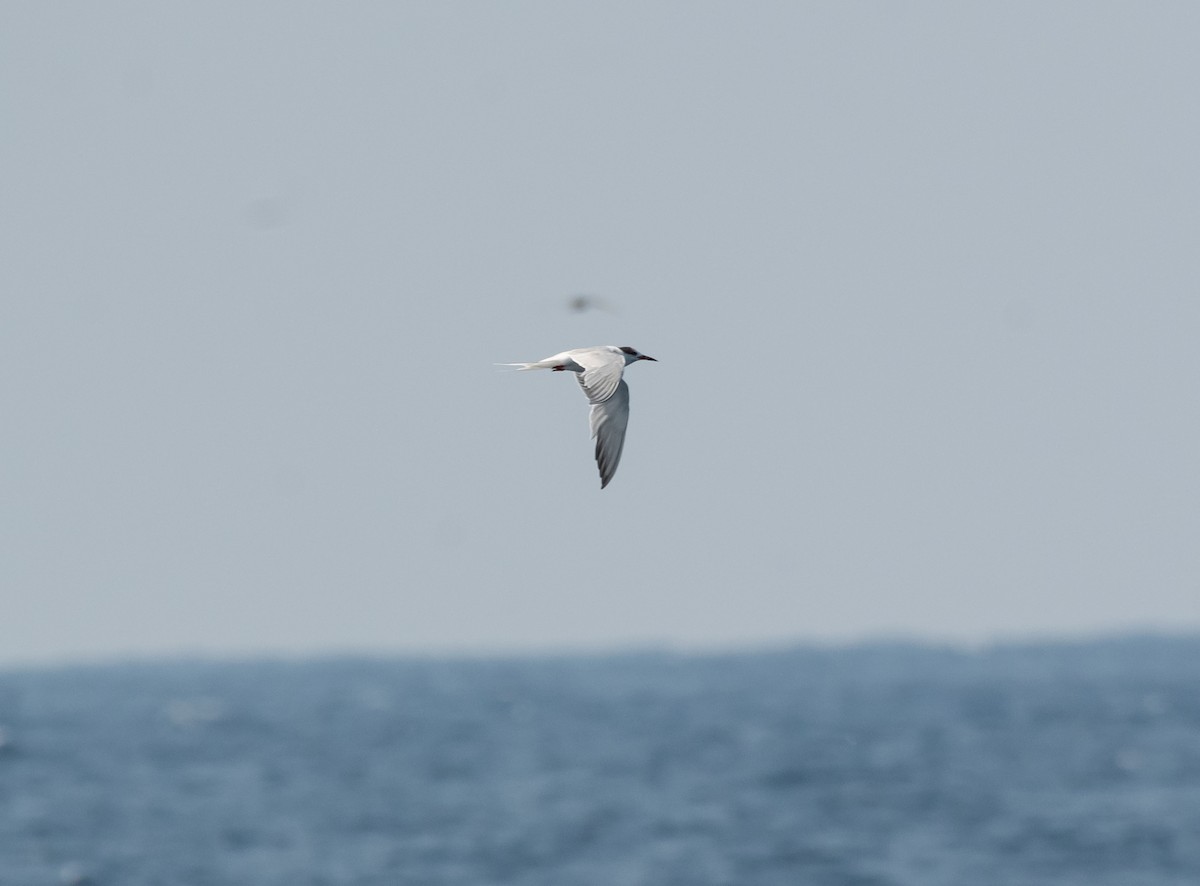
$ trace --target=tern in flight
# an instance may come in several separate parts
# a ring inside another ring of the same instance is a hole
[[[607,345],[568,350],[532,363],[501,364],[515,366],[522,370],[545,369],[574,372],[581,388],[591,404],[590,421],[592,435],[595,439],[595,455],[601,480],[601,489],[608,485],[615,473],[621,457],[629,416],[629,389],[622,376],[626,366],[641,360],[657,361],[631,347]]]

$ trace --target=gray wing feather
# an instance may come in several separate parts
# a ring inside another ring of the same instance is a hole
[[[614,475],[621,458],[629,416],[629,389],[618,373],[618,382],[615,389],[607,399],[592,402],[590,420],[592,435],[595,439],[595,455],[602,483],[602,489],[608,485]]]

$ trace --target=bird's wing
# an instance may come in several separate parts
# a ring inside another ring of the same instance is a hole
[[[583,371],[577,374],[577,379],[589,401],[594,405],[607,400],[612,397],[622,379],[625,362],[624,357],[605,349],[582,349],[571,353],[572,359],[582,367]]]
[[[621,458],[629,416],[629,388],[617,373],[618,382],[614,392],[606,399],[593,403],[590,413],[591,432],[595,440],[595,455],[602,483],[601,488],[606,487],[614,475]]]

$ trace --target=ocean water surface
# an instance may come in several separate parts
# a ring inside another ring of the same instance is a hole
[[[1079,644],[1014,645],[969,652],[896,645],[705,656],[658,654],[489,660],[342,660],[232,663],[180,662],[0,671],[0,886],[187,886],[337,884],[681,886],[787,884],[882,886],[1194,886],[1200,882],[1200,639],[1130,638]]]

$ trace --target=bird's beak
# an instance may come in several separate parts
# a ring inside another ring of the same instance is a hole
[[[655,358],[645,355],[639,355],[638,359],[643,360],[647,360],[655,362],[659,362]]]

